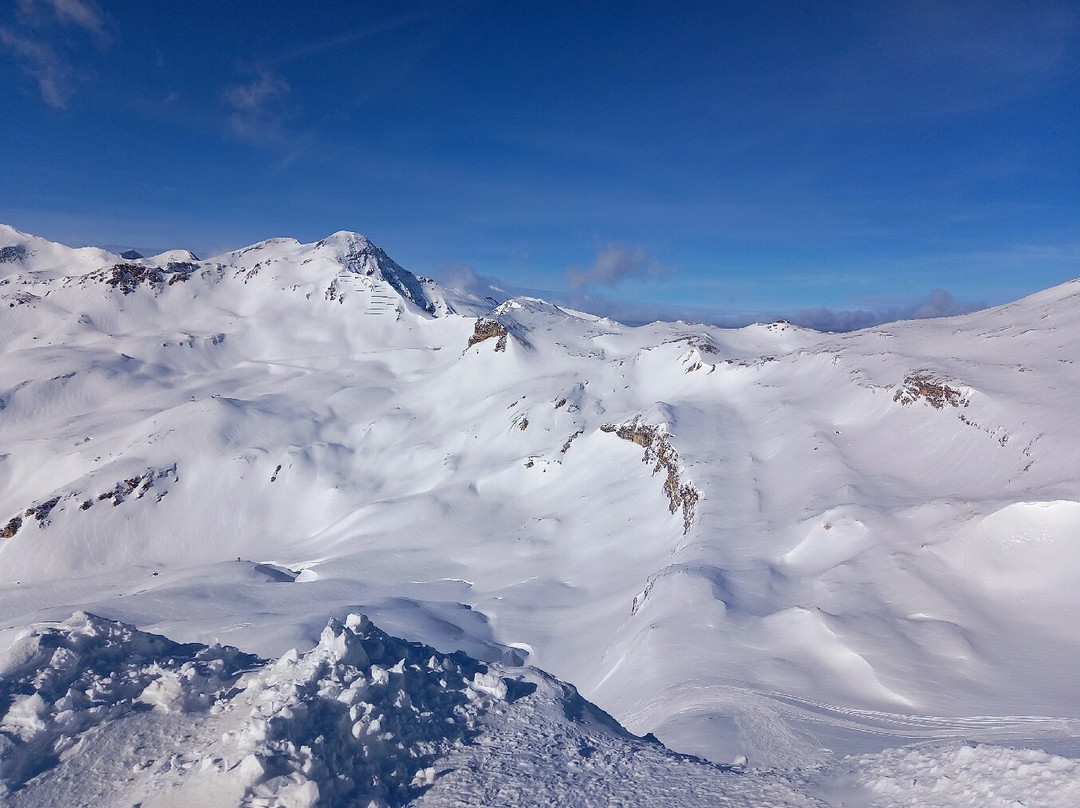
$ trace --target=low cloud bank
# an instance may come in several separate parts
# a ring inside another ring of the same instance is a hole
[[[775,310],[754,312],[726,313],[700,307],[661,303],[640,303],[614,300],[577,287],[564,291],[518,287],[506,284],[496,277],[478,274],[470,265],[448,262],[437,269],[437,279],[446,286],[481,297],[489,297],[499,301],[516,296],[538,297],[561,306],[613,319],[628,325],[639,325],[659,320],[697,322],[726,327],[740,327],[757,322],[773,322],[781,319],[820,331],[847,332],[895,321],[944,317],[973,312],[987,307],[986,303],[960,300],[946,290],[936,289],[919,299],[905,303],[889,300],[882,301],[882,305],[855,309],[811,308],[794,311]],[[612,257],[598,273],[606,277],[626,279],[642,265],[634,259],[627,264]]]
[[[785,318],[797,324],[823,331],[850,331],[894,321],[944,317],[968,313],[986,308],[987,304],[983,302],[972,302],[957,300],[948,290],[936,289],[928,293],[925,297],[906,305],[894,305],[879,309],[838,310],[827,308],[817,308],[801,310]]]

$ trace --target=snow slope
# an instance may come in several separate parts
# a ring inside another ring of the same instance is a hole
[[[341,232],[312,245],[279,238],[205,261],[174,255],[129,261],[95,249],[73,250],[0,226],[0,532],[0,647],[29,625],[85,610],[189,642],[222,642],[268,658],[316,644],[327,619],[361,610],[390,632],[492,663],[537,665],[570,682],[635,733],[654,732],[671,747],[724,763],[746,753],[754,767],[812,767],[913,742],[984,742],[1077,755],[1080,718],[1076,574],[1080,571],[1080,436],[1076,424],[1079,283],[1066,284],[1004,307],[955,318],[900,323],[843,335],[823,334],[781,323],[729,330],[676,322],[632,328],[525,297],[493,308],[414,276],[361,236]]]

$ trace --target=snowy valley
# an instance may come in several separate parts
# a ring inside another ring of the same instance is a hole
[[[1061,805],[1080,805],[1080,588],[1080,430],[1075,413],[1080,391],[1080,281],[969,315],[829,335],[781,322],[730,330],[680,322],[631,327],[531,298],[478,298],[412,275],[364,237],[343,231],[311,245],[277,238],[203,261],[181,250],[146,258],[65,247],[0,225],[0,794],[8,805],[219,805]]]

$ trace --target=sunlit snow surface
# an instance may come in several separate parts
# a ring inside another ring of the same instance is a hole
[[[268,660],[318,644],[328,620],[363,611],[384,631],[497,666],[536,665],[569,682],[634,733],[653,732],[670,747],[724,764],[747,754],[751,768],[739,774],[674,756],[612,729],[610,755],[573,756],[574,731],[539,718],[518,722],[539,696],[475,713],[484,728],[472,741],[437,751],[447,772],[408,797],[422,804],[479,803],[546,804],[577,794],[580,804],[643,804],[665,769],[705,788],[685,804],[741,804],[753,788],[788,789],[754,804],[1009,805],[1028,780],[1029,805],[1075,805],[1080,731],[1080,587],[1080,436],[1077,425],[1080,284],[1067,284],[1010,305],[958,318],[897,324],[845,335],[825,335],[781,323],[730,330],[678,323],[631,328],[528,298],[504,302],[466,298],[411,275],[359,235],[340,233],[314,245],[281,238],[201,262],[177,252],[131,262],[96,249],[72,250],[0,226],[0,532],[0,649],[41,621],[63,621],[82,610],[188,643],[229,645]],[[82,730],[119,749],[134,732],[159,765],[166,741],[244,711],[211,712],[225,680],[186,713],[148,702]],[[56,762],[13,792],[12,798],[61,804],[64,785],[109,781],[64,731],[46,738]],[[248,803],[275,772],[207,773],[133,772],[132,789],[225,788]],[[1,731],[17,747],[45,707],[24,699],[7,705]],[[115,804],[152,803],[149,793],[129,791]],[[476,329],[480,315],[499,325]]]

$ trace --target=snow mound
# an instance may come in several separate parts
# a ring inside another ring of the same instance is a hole
[[[50,767],[90,729],[136,710],[183,711],[206,710],[237,677],[240,671],[258,658],[223,646],[184,645],[79,611],[59,625],[28,631],[0,658],[0,795]]]
[[[374,804],[402,805],[415,795],[416,789],[434,781],[433,764],[448,747],[469,739],[476,732],[476,713],[489,702],[506,696],[506,685],[464,655],[441,655],[430,648],[387,636],[361,615],[351,615],[345,624],[331,620],[314,649],[302,655],[293,650],[243,682],[243,691],[217,709],[238,710],[247,715],[243,728],[227,737],[242,758],[242,767],[256,776],[250,787],[254,795],[269,799],[283,790],[310,795],[331,805]]]
[[[128,751],[126,793],[163,787],[193,793],[220,778],[214,789],[240,795],[244,805],[403,805],[434,781],[434,761],[477,734],[477,715],[489,705],[507,698],[508,684],[480,663],[461,654],[440,654],[432,648],[387,636],[361,615],[350,615],[344,624],[331,619],[314,648],[304,654],[292,649],[271,665],[230,647],[179,644],[81,611],[59,625],[33,629],[15,642],[0,665],[0,793],[33,799],[35,793],[52,793],[68,779],[56,771],[78,767],[86,749],[79,739],[96,727],[95,744],[169,714],[187,742],[182,751],[169,751],[167,738],[157,738],[158,749]]]

